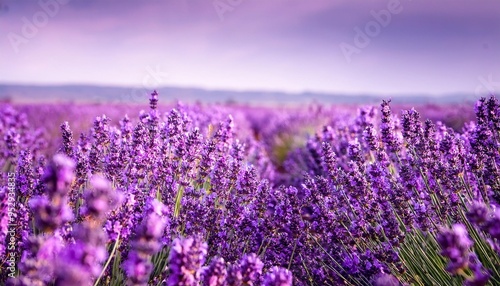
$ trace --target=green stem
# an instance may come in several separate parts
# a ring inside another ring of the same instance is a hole
[[[99,276],[94,284],[94,286],[97,286],[100,280],[104,274],[105,270],[106,270],[118,247],[120,240],[120,234],[119,232],[113,248],[108,259],[101,272]]]

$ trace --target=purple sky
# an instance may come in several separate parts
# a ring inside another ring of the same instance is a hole
[[[340,1],[328,0],[105,0],[0,0],[0,82],[50,84],[82,83],[107,85],[146,86],[162,85],[198,87],[213,89],[266,90],[297,92],[306,91],[387,94],[427,93],[436,95],[452,92],[487,92],[488,88],[500,91],[500,1],[441,0]],[[375,23],[374,13],[385,9],[391,18],[385,27]],[[355,46],[356,31],[369,29],[368,45]],[[347,57],[340,46],[351,46],[355,51]],[[51,3],[50,16],[38,3]],[[27,28],[26,19],[31,23],[35,22],[36,33]]]

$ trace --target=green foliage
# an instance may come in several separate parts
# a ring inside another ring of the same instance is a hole
[[[411,285],[438,285],[449,286],[461,285],[466,279],[472,275],[471,271],[467,269],[456,275],[452,275],[446,271],[447,260],[440,255],[441,250],[436,240],[437,232],[432,232],[424,233],[417,229],[406,234],[406,238],[399,251],[401,259],[404,265],[406,272],[402,274],[393,273],[401,280]],[[464,220],[470,236],[474,243],[472,250],[478,257],[483,266],[491,271],[491,277],[488,285],[500,285],[500,258],[486,240],[486,235],[476,229],[465,219]]]
[[[461,277],[452,277],[446,270],[446,260],[439,254],[440,248],[437,242],[435,233],[424,233],[418,229],[407,233],[405,240],[400,249],[400,257],[407,271],[398,278],[412,285],[461,285],[462,281]]]

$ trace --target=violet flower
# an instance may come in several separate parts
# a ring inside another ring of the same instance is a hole
[[[265,275],[263,281],[263,286],[292,286],[293,284],[293,277],[292,273],[288,270],[284,268],[276,267],[272,267]]]
[[[183,238],[185,239],[178,238],[174,241],[170,252],[168,268],[170,272],[167,282],[167,286],[172,286],[176,285],[181,286],[193,286],[198,285],[201,280],[202,269],[201,267],[204,263],[207,252],[207,244],[197,237]]]
[[[449,262],[447,266],[447,271],[453,274],[455,274],[459,271],[466,268],[469,262],[470,249],[473,244],[464,225],[460,224],[456,224],[450,229],[442,229],[437,238],[437,240],[441,248],[441,254],[449,259]]]
[[[147,285],[151,271],[153,270],[153,266],[150,260],[152,255],[154,255],[161,247],[159,240],[163,234],[165,226],[167,223],[165,215],[167,212],[166,207],[160,202],[155,199],[150,199],[147,203],[145,211],[145,217],[141,224],[136,229],[136,235],[130,246],[131,248],[127,259],[122,266],[127,276],[127,285]]]
[[[203,278],[202,285],[205,286],[224,286],[226,281],[227,273],[226,263],[223,258],[216,258],[212,260],[209,266],[204,269],[202,274]]]

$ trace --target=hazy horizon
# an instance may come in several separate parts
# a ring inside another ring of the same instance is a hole
[[[88,0],[51,0],[29,1],[0,0],[0,50],[2,54],[0,84],[55,85],[72,84],[153,88],[163,86],[194,88],[210,90],[261,91],[293,93],[312,92],[334,94],[426,94],[435,96],[456,93],[484,94],[496,92],[500,89],[500,1],[489,0],[475,1],[422,1],[400,0],[362,2],[321,0],[310,2],[295,0],[278,0],[271,2],[240,0],[197,1],[193,0],[106,1]]]
[[[78,87],[101,88],[105,88],[128,89],[132,90],[137,89],[151,92],[160,89],[175,89],[198,90],[213,92],[222,91],[227,92],[246,93],[250,93],[254,92],[259,93],[279,93],[293,95],[305,94],[309,93],[329,95],[350,95],[354,96],[358,95],[379,96],[415,96],[419,95],[428,96],[435,96],[435,94],[420,92],[387,93],[363,92],[326,92],[311,90],[296,91],[276,90],[256,89],[250,88],[246,89],[244,88],[240,89],[234,88],[209,88],[197,86],[186,86],[171,84],[173,85],[157,85],[151,88],[142,86],[140,84],[134,85],[107,84],[77,83],[45,83],[1,82],[0,80],[0,86],[5,87],[13,86],[18,87],[29,87],[52,88]],[[444,96],[448,96],[456,94],[473,94],[466,92],[445,92],[436,95]],[[491,93],[485,92],[480,96],[486,96],[491,95]]]

